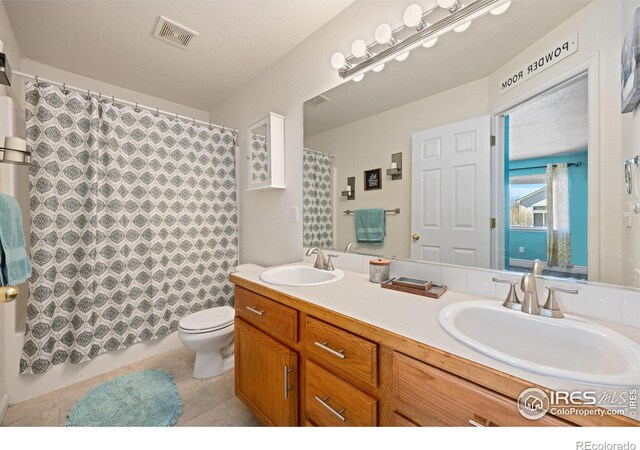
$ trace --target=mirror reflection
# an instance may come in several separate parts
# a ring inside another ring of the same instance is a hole
[[[463,33],[446,33],[433,47],[413,49],[406,60],[387,63],[381,72],[368,71],[360,81],[350,79],[305,103],[304,198],[304,245],[384,256],[522,272],[531,270],[534,259],[543,260],[545,275],[640,287],[640,239],[633,232],[640,224],[632,210],[636,199],[625,191],[623,161],[634,156],[640,139],[634,131],[635,115],[621,113],[621,51],[638,1],[597,2],[568,0],[549,2],[516,2],[500,17],[480,17]],[[379,187],[370,187],[371,174],[381,177]]]
[[[249,142],[251,151],[250,158],[251,158],[250,165],[251,184],[260,183],[265,183],[269,181],[269,175],[268,138],[267,134],[268,130],[266,122],[261,125],[249,130]]]

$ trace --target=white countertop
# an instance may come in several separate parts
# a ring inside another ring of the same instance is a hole
[[[421,343],[548,388],[553,390],[582,391],[586,390],[611,393],[620,389],[598,386],[592,386],[567,380],[537,374],[513,367],[484,355],[462,344],[447,333],[438,323],[438,315],[445,306],[456,302],[472,300],[487,300],[489,299],[448,290],[440,299],[433,299],[381,288],[378,284],[369,282],[369,275],[345,271],[344,278],[332,284],[310,287],[295,287],[271,285],[262,281],[259,276],[266,268],[250,264],[238,266],[235,275],[273,290],[277,291],[411,339]],[[609,323],[599,322],[636,342],[640,344],[640,329],[614,325]]]

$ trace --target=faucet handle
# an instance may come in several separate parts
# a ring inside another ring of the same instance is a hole
[[[509,309],[518,310],[522,310],[522,304],[520,300],[517,295],[515,287],[517,285],[517,281],[512,281],[496,278],[495,277],[491,280],[496,283],[506,284],[510,285],[509,291],[505,300],[502,305],[503,306]]]
[[[570,289],[555,287],[551,287],[547,286],[546,288],[550,293],[553,292],[561,292],[574,295],[579,293],[580,292],[576,289]]]
[[[519,282],[516,281],[500,279],[495,277],[493,277],[492,280],[493,282],[497,283],[506,284],[515,285]]]
[[[556,287],[545,287],[548,291],[548,295],[544,306],[539,309],[539,314],[547,317],[556,318],[560,318],[564,317],[556,298],[555,293],[557,292],[561,292],[574,295],[579,293],[577,289],[568,289]]]
[[[335,268],[333,264],[332,258],[336,258],[339,256],[336,254],[328,254],[327,257],[326,264],[325,266],[327,271],[331,271],[335,270]]]

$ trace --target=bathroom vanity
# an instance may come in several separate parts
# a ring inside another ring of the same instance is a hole
[[[538,420],[528,420],[518,412],[516,400],[523,390],[537,386],[548,393],[555,389],[586,389],[583,385],[532,374],[486,357],[457,342],[440,327],[437,320],[438,313],[445,305],[474,298],[469,295],[451,292],[437,300],[386,290],[368,281],[365,275],[345,271],[344,280],[330,285],[307,288],[268,285],[259,279],[262,268],[255,266],[229,276],[235,286],[235,358],[236,393],[266,425],[285,426],[636,426],[640,423],[628,417],[605,415],[567,415],[560,417],[549,414]]]

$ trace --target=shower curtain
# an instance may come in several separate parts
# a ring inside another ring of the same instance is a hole
[[[303,246],[310,247],[333,248],[332,190],[331,183],[332,178],[331,157],[327,155],[308,149],[303,149]]]
[[[93,96],[69,91],[42,82],[27,84],[26,100],[27,138],[32,157],[30,170],[32,275],[27,310],[27,325],[20,373],[40,374],[63,362],[78,363],[89,360],[104,352],[127,347],[137,342],[164,337],[177,329],[179,320],[190,312],[233,303],[233,290],[226,277],[237,262],[238,232],[235,184],[234,135],[230,132],[197,125],[190,121],[161,116]]]
[[[565,268],[571,266],[571,241],[569,207],[569,193],[568,166],[565,162],[560,164],[551,164],[547,165],[547,263],[549,267],[556,267]]]

